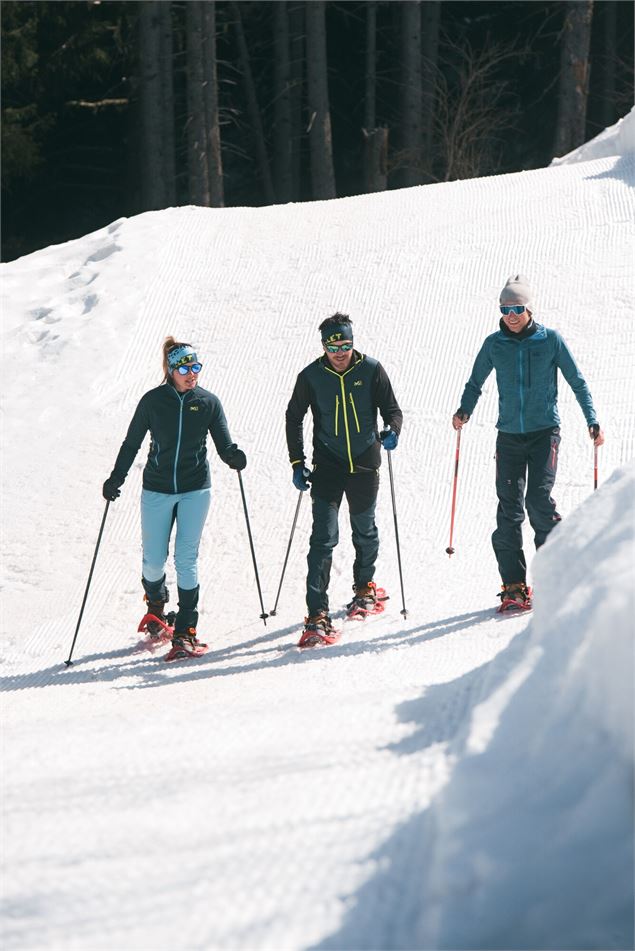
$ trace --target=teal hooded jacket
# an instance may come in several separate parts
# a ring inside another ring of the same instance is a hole
[[[521,334],[516,335],[506,330],[501,321],[501,329],[486,338],[478,354],[461,399],[460,412],[471,416],[481,394],[483,385],[491,372],[495,370],[499,397],[499,413],[496,428],[503,432],[525,433],[560,425],[557,402],[558,390],[558,369],[572,389],[585,417],[588,427],[598,423],[589,388],[564,340],[559,333],[532,321]]]

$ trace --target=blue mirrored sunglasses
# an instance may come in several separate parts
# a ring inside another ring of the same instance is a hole
[[[526,305],[520,304],[518,305],[500,305],[500,310],[502,315],[506,316],[513,312],[516,315],[520,315],[524,313],[526,309]]]
[[[325,344],[325,347],[328,352],[333,354],[341,352],[350,352],[353,348],[353,342],[349,343],[345,343],[340,345],[333,345]]]
[[[190,370],[193,374],[197,374],[201,371],[202,367],[202,363],[194,363],[189,365],[182,365],[177,368],[177,372],[182,376],[186,376]]]

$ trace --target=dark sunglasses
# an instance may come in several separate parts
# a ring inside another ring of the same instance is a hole
[[[518,305],[500,305],[500,310],[502,315],[506,316],[512,313],[516,315],[520,315],[524,313],[526,309],[526,305],[520,304]]]
[[[333,354],[341,352],[350,352],[353,348],[353,342],[349,343],[345,343],[340,345],[334,345],[324,344],[325,348],[328,352]]]
[[[202,363],[194,363],[190,365],[182,365],[177,368],[177,372],[182,376],[186,376],[190,370],[193,374],[197,374],[201,371],[202,367]]]

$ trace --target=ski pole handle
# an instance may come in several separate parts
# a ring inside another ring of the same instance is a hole
[[[446,553],[450,556],[456,551],[452,546],[455,514],[458,475],[461,433],[461,429],[457,429],[457,433],[453,488],[451,514],[450,538],[449,545],[446,549]]]
[[[100,545],[107,515],[110,503],[110,501],[106,501],[106,503],[93,558],[84,595],[80,610],[79,616],[68,659],[65,662],[66,667],[72,666],[72,656],[81,623],[86,602]]]

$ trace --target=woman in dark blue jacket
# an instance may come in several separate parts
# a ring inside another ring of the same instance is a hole
[[[585,417],[590,436],[599,447],[604,441],[604,435],[598,423],[588,387],[562,336],[534,321],[530,289],[526,278],[518,275],[509,278],[500,295],[500,329],[486,338],[478,354],[462,396],[460,405],[451,422],[458,431],[469,419],[481,394],[483,385],[493,369],[496,373],[499,401],[498,432],[496,450],[497,527],[491,538],[503,584],[501,594],[502,601],[514,601],[528,607],[530,594],[526,584],[526,563],[522,545],[522,526],[526,508],[535,536],[536,549],[542,545],[553,528],[561,519],[551,494],[555,480],[560,439],[560,421],[557,405],[557,374],[559,370],[572,389]]]
[[[232,442],[219,398],[197,385],[202,364],[192,346],[167,337],[163,347],[164,383],[145,393],[138,405],[110,476],[103,485],[103,496],[110,501],[115,500],[146,435],[150,431],[151,441],[143,476],[141,511],[143,562],[142,581],[149,612],[165,622],[164,607],[169,598],[164,575],[171,532],[176,521],[176,533],[174,557],[177,579],[179,609],[175,620],[173,645],[177,652],[192,653],[198,644],[196,631],[199,591],[197,563],[200,540],[210,505],[210,472],[207,457],[207,436],[211,434],[218,456],[234,470],[242,470],[246,464],[245,454]],[[147,628],[151,634],[159,635],[161,628],[150,621]]]

